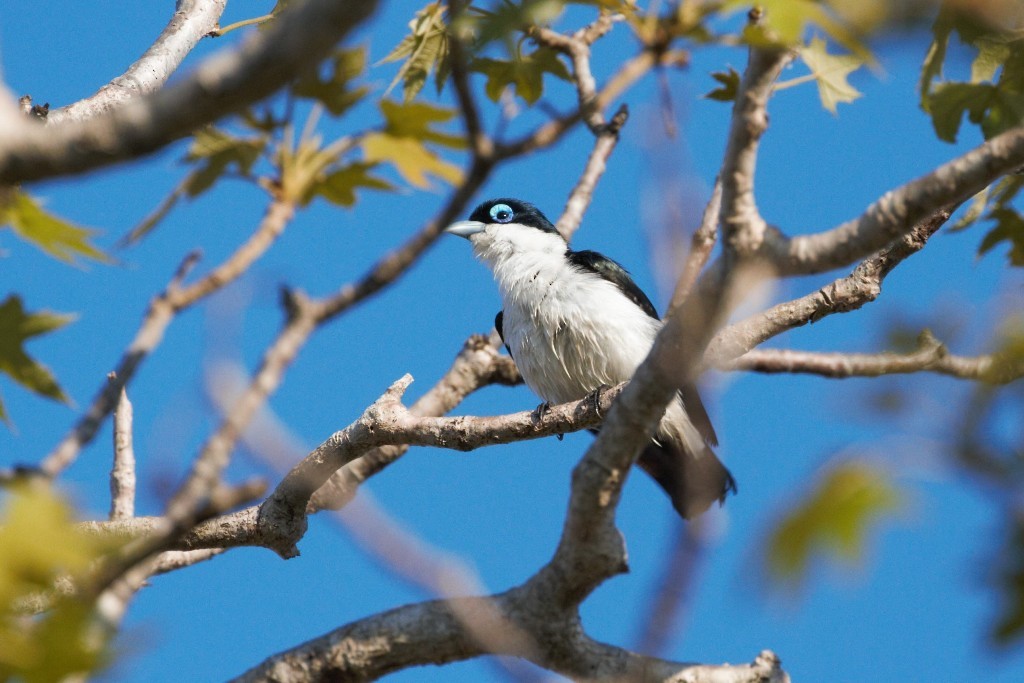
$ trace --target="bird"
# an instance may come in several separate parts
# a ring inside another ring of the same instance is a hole
[[[470,240],[475,257],[491,269],[503,306],[495,318],[495,326],[526,384],[545,402],[539,407],[582,399],[602,389],[629,380],[649,352],[662,323],[653,304],[621,265],[596,251],[570,249],[566,240],[535,205],[513,198],[495,198],[479,204],[466,220],[447,225],[445,232]],[[693,519],[737,490],[734,477],[713,452],[719,440],[695,385],[683,386],[667,408],[651,442],[636,461],[668,495],[673,507],[684,519]]]

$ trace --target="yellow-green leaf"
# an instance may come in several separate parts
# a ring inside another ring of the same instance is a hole
[[[314,186],[313,191],[333,203],[341,206],[350,207],[354,205],[356,201],[355,190],[360,187],[386,191],[393,190],[394,186],[382,179],[369,174],[374,165],[363,163],[354,163],[332,172]]]
[[[825,474],[808,496],[785,516],[772,533],[767,544],[766,564],[771,577],[796,585],[804,579],[811,561],[818,555],[831,555],[848,562],[855,560],[860,556],[869,527],[881,517],[900,507],[900,494],[890,482],[885,472],[867,463],[853,461],[835,466]]]
[[[0,306],[0,373],[5,374],[22,386],[40,395],[67,403],[68,399],[49,370],[26,353],[23,346],[28,339],[60,328],[73,320],[74,316],[53,313],[46,311],[31,314],[25,311],[20,297],[12,294]]]
[[[737,95],[740,82],[740,75],[734,68],[730,67],[728,72],[714,72],[710,75],[722,85],[703,96],[714,101],[728,102],[735,101]]]
[[[63,680],[71,674],[89,674],[101,667],[108,659],[106,634],[100,630],[91,605],[77,600],[73,596],[54,598],[46,613],[29,622],[18,610],[19,603],[28,597],[51,592],[57,577],[82,577],[111,547],[110,543],[77,530],[71,508],[46,485],[32,481],[0,494],[3,505],[0,514],[0,680],[41,681]]]
[[[110,263],[111,259],[90,241],[99,232],[77,226],[43,210],[40,204],[22,190],[14,188],[0,188],[0,227],[9,226],[15,234],[52,256],[67,263],[75,263],[77,258],[87,258],[99,262]]]
[[[863,65],[863,60],[853,55],[829,55],[825,41],[819,38],[813,38],[809,44],[800,50],[800,56],[813,74],[818,86],[820,100],[825,109],[835,114],[837,104],[841,102],[849,103],[861,97],[861,93],[851,86],[847,81],[848,75]]]
[[[434,124],[447,122],[453,119],[456,114],[454,110],[421,102],[400,103],[389,100],[381,100],[380,109],[385,119],[385,132],[396,137],[407,137],[426,142],[431,142],[460,150],[467,145],[462,136],[445,133],[433,129]]]
[[[366,136],[362,143],[366,163],[390,162],[408,183],[423,190],[430,187],[429,176],[436,176],[453,185],[461,183],[462,173],[460,168],[442,159],[431,151],[420,141],[411,137],[400,137],[385,133],[373,133]]]
[[[446,64],[449,50],[445,21],[446,5],[439,0],[420,10],[409,24],[410,32],[380,63],[385,63],[406,59],[385,93],[386,96],[399,82],[403,83],[403,97],[407,103],[418,94],[432,70],[436,69],[447,71]],[[439,92],[444,82],[439,80],[437,85]]]
[[[300,77],[292,87],[292,92],[298,96],[317,100],[323,104],[332,115],[339,116],[365,96],[369,89],[366,87],[350,88],[351,81],[364,72],[366,65],[366,48],[361,47],[350,49],[340,49],[335,52],[330,61],[330,71],[326,78],[321,78],[319,66]]]
[[[517,57],[507,61],[488,58],[475,59],[470,66],[471,70],[488,75],[484,91],[491,100],[497,102],[506,88],[512,84],[517,95],[530,105],[537,103],[543,92],[543,73],[549,73],[563,80],[572,80],[568,70],[552,49],[541,47],[531,54]]]

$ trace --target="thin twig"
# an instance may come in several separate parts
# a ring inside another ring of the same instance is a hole
[[[265,252],[282,233],[295,212],[292,203],[273,201],[257,229],[232,255],[206,275],[190,286],[180,284],[197,259],[195,252],[189,254],[176,271],[166,289],[151,301],[133,340],[123,354],[114,372],[114,379],[106,382],[93,400],[89,408],[63,440],[46,457],[39,468],[48,476],[54,477],[73,462],[83,447],[91,442],[100,426],[116,405],[122,389],[129,384],[141,364],[159,345],[167,328],[177,314],[238,278]]]
[[[133,409],[123,386],[114,414],[113,429],[113,441],[114,461],[110,476],[111,506],[109,516],[111,520],[127,519],[134,516],[136,484],[135,458],[133,444]],[[108,380],[115,381],[113,374]]]

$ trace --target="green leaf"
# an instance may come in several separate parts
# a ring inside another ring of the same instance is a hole
[[[457,113],[453,110],[420,102],[400,103],[389,100],[381,100],[380,108],[385,120],[385,132],[395,137],[407,137],[426,142],[430,142],[457,149],[465,148],[466,143],[463,137],[434,130],[432,125],[452,120]]]
[[[745,26],[742,35],[743,39],[751,45],[766,47],[798,47],[803,41],[804,34],[809,26],[816,26],[832,39],[854,54],[863,62],[874,64],[874,59],[869,49],[838,17],[832,15],[828,7],[814,0],[759,0],[756,4],[745,0],[727,0],[722,7],[727,12],[742,8],[749,8],[755,4],[764,11],[760,24]]]
[[[55,597],[46,613],[29,621],[17,609],[21,601],[41,593],[52,592],[54,581],[61,576],[80,578],[112,548],[108,542],[79,531],[69,506],[47,486],[34,483],[19,486],[3,494],[3,509],[0,513],[0,680],[16,680],[29,682],[65,680],[72,675],[81,678],[95,672],[109,661],[109,632],[100,628],[92,605],[69,597]]]
[[[27,313],[19,296],[12,294],[0,305],[0,373],[4,373],[20,385],[40,395],[66,403],[70,401],[47,368],[28,355],[23,348],[24,342],[31,338],[56,330],[72,321],[75,316],[47,312]],[[6,422],[6,411],[3,415]]]
[[[936,86],[928,97],[928,110],[931,114],[934,128],[938,137],[947,142],[955,143],[965,111],[969,114],[972,121],[979,121],[995,95],[995,86],[986,84],[952,83],[943,83]]]
[[[772,533],[767,545],[766,564],[770,574],[776,579],[798,586],[805,578],[811,562],[816,555],[831,555],[848,562],[855,560],[861,555],[869,526],[879,518],[900,507],[900,494],[893,486],[884,472],[864,462],[853,461],[836,465],[819,481],[809,497],[788,513]]]
[[[380,178],[370,175],[369,171],[373,168],[373,164],[361,163],[353,163],[329,174],[314,186],[313,191],[332,203],[350,208],[356,201],[355,189],[361,187],[372,189],[389,191],[394,189],[393,185]]]
[[[954,25],[953,18],[949,7],[944,2],[932,27],[933,39],[925,56],[919,81],[920,105],[923,110],[929,111],[929,99],[932,83],[941,76],[949,41]]]
[[[808,46],[801,48],[800,53],[802,59],[811,70],[818,85],[819,97],[825,109],[835,114],[837,104],[842,102],[849,103],[861,97],[861,93],[851,86],[847,80],[848,75],[863,65],[863,60],[853,55],[828,55],[825,41],[814,37]]]
[[[15,188],[0,188],[0,227],[10,227],[14,233],[22,239],[32,244],[51,256],[67,263],[75,264],[77,258],[85,258],[104,263],[112,262],[109,256],[95,246],[91,240],[99,231],[79,227],[43,210],[40,204],[22,190]]]
[[[350,88],[351,81],[363,73],[366,67],[366,48],[359,47],[350,49],[340,49],[335,52],[330,61],[330,71],[326,78],[321,78],[319,67],[308,72],[292,86],[292,92],[297,96],[317,100],[333,115],[338,117],[363,98],[370,89],[366,87]]]
[[[973,197],[966,210],[954,225],[949,228],[950,233],[962,230],[974,224],[984,213],[988,205],[991,192],[993,186],[988,186]]]
[[[447,30],[444,19],[446,11],[446,4],[438,0],[419,11],[409,24],[410,32],[380,63],[384,63],[405,60],[386,92],[385,97],[399,82],[403,83],[403,100],[409,102],[419,93],[430,74],[436,68],[440,71],[448,72],[447,64],[449,53]],[[437,85],[439,93],[444,81],[439,78]]]
[[[996,221],[996,226],[985,235],[979,247],[979,255],[983,255],[1002,242],[1007,242],[1011,245],[1008,257],[1011,265],[1019,267],[1024,265],[1024,220],[1018,212],[1009,207],[1000,207],[990,212],[989,217]]]
[[[512,59],[508,61],[485,58],[474,59],[469,70],[485,74],[487,78],[484,91],[491,100],[497,102],[506,88],[510,85],[514,86],[516,94],[530,105],[535,104],[543,94],[543,73],[549,73],[565,81],[571,80],[571,76],[567,68],[554,51],[542,46],[532,54]]]
[[[532,26],[546,26],[556,20],[563,12],[566,3],[561,0],[527,0],[517,3],[506,0],[500,0],[487,10],[477,7],[472,7],[470,12],[463,13],[454,29],[460,36],[475,37],[476,48],[480,48],[496,40],[505,40],[507,45],[512,45],[511,35],[517,31],[524,31]]]
[[[426,189],[431,186],[428,176],[436,176],[455,186],[462,180],[462,172],[458,167],[442,159],[430,150],[418,139],[411,137],[401,137],[385,133],[371,133],[364,137],[362,144],[365,161],[370,164],[385,161],[391,163],[406,181],[417,188]]]
[[[723,102],[730,102],[735,101],[741,79],[740,75],[734,68],[730,67],[728,72],[714,72],[710,75],[722,85],[703,96],[712,100]]]

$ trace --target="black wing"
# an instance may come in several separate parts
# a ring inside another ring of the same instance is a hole
[[[628,272],[621,265],[597,252],[586,250],[580,251],[566,250],[566,257],[571,264],[582,271],[594,273],[617,287],[623,294],[637,305],[649,316],[656,319],[660,319],[655,308],[650,300],[631,278]]]
[[[497,313],[494,321],[495,327],[499,335],[504,343],[503,324],[503,310]],[[508,352],[510,357],[512,357],[511,349],[509,347],[507,343],[505,343],[505,347]]]
[[[613,284],[628,298],[643,310],[650,317],[660,319],[655,308],[650,300],[621,265],[597,252],[588,250],[578,251],[567,250],[566,256],[570,263],[580,270],[593,273]],[[705,407],[695,386],[689,385],[680,389],[679,394],[690,419],[708,445],[714,446],[718,445],[718,439]],[[501,333],[499,320],[496,324]]]

